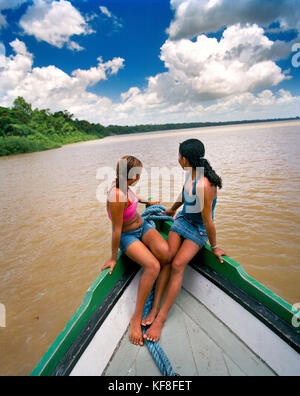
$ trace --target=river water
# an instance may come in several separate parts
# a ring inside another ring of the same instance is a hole
[[[169,205],[181,188],[183,174],[177,162],[178,152],[178,143],[193,137],[202,140],[206,147],[206,157],[223,180],[223,189],[219,191],[215,216],[218,244],[226,250],[230,257],[242,265],[246,272],[291,304],[300,303],[300,187],[300,154],[299,150],[300,122],[294,121],[170,131],[111,137],[101,140],[70,145],[50,151],[0,158],[0,304],[6,308],[6,327],[0,328],[0,375],[28,375],[83,301],[86,291],[99,274],[100,267],[110,254],[110,224],[107,218],[104,202],[99,202],[104,181],[100,177],[106,172],[112,174],[118,159],[125,154],[135,155],[143,161],[145,170],[141,179],[140,191],[161,199],[163,204]],[[149,177],[154,167],[164,175],[170,169],[178,171],[169,197],[170,185],[164,178],[151,178],[151,190],[149,190]]]

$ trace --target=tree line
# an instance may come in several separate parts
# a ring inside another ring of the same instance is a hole
[[[228,125],[264,121],[276,121],[280,119],[226,122],[176,123],[128,126],[110,125],[106,127],[100,124],[91,123],[87,121],[83,120],[74,119],[74,115],[65,110],[51,113],[49,109],[32,109],[32,105],[26,102],[23,97],[18,97],[13,103],[12,108],[0,107],[0,156],[46,150],[61,147],[62,145],[90,140],[100,139],[107,136],[134,133],[202,127]]]
[[[73,115],[66,111],[59,111],[52,114],[49,109],[32,109],[32,105],[26,102],[23,97],[18,97],[14,102],[12,108],[0,107],[0,156],[22,153],[38,151],[61,147],[62,145],[89,140],[102,138],[108,134],[105,127],[98,124],[92,124],[86,121],[73,120]]]

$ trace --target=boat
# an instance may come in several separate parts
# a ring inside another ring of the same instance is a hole
[[[209,246],[205,246],[186,268],[182,290],[168,317],[159,342],[178,376],[300,376],[300,312],[270,290],[248,275],[240,265],[225,255],[222,265]],[[117,264],[111,276],[106,269],[89,288],[82,304],[53,343],[32,372],[30,376],[101,376],[105,377],[148,376],[160,376],[161,374],[146,346],[141,347],[130,344],[128,332],[130,320],[134,309],[138,283],[141,272],[140,267],[119,252]],[[156,227],[166,240],[172,222],[155,220]]]

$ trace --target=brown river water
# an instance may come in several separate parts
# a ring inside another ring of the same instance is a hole
[[[165,206],[169,205],[181,188],[182,172],[177,162],[178,152],[178,143],[193,137],[199,138],[206,145],[206,157],[223,180],[223,189],[219,191],[215,216],[218,244],[253,277],[291,304],[300,303],[300,153],[299,149],[300,122],[295,121],[158,132],[143,134],[110,137],[103,140],[74,144],[50,151],[0,158],[0,304],[6,308],[6,327],[0,328],[0,376],[29,374],[83,301],[86,291],[99,274],[101,265],[110,255],[111,228],[106,213],[104,202],[99,202],[99,185],[104,184],[99,178],[103,172],[103,167],[111,168],[112,175],[118,158],[127,154],[135,155],[143,161],[145,170],[140,185],[148,188],[150,170],[154,167],[160,168],[163,175],[170,169],[177,169],[178,177],[173,184],[173,192],[169,198],[164,196],[170,189],[170,183],[151,178],[151,194],[160,199]]]

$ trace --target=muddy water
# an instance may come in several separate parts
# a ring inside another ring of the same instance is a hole
[[[171,195],[165,194],[170,185],[153,178],[149,191],[149,176],[153,167],[179,170],[177,162],[178,143],[193,136],[201,139],[206,147],[206,156],[223,179],[224,188],[220,190],[215,216],[219,245],[253,277],[292,304],[300,302],[300,196],[300,157],[299,150],[300,122],[288,122],[160,132],[145,134],[111,137],[103,140],[66,146],[60,149],[45,152],[0,158],[0,303],[6,307],[6,328],[0,328],[0,375],[28,375],[82,302],[86,291],[99,274],[99,268],[110,253],[110,224],[105,213],[105,204],[97,200],[96,193],[99,189],[99,169],[105,167],[114,168],[117,160],[125,154],[135,155],[143,161],[145,169],[139,189],[146,194],[154,194],[168,205],[182,186],[179,175]]]

